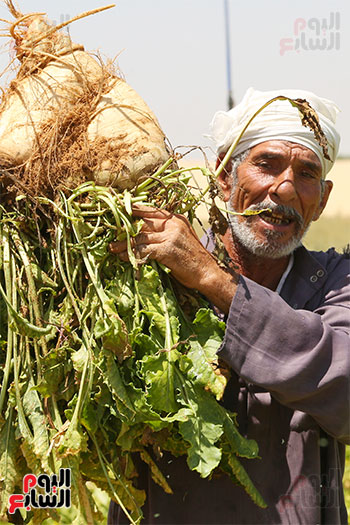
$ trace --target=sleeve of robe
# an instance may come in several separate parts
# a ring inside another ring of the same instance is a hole
[[[228,317],[225,337],[218,354],[241,377],[247,382],[257,385],[267,390],[283,405],[306,413],[313,417],[327,433],[343,443],[350,443],[350,307],[349,303],[350,287],[345,264],[342,264],[342,271],[330,275],[331,286],[325,293],[317,308],[311,311],[305,309],[295,310],[276,293],[246,278],[241,277]]]

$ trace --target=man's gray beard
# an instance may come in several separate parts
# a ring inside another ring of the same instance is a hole
[[[232,235],[244,248],[254,255],[267,258],[278,259],[289,255],[301,244],[301,240],[307,231],[309,226],[302,232],[301,216],[299,216],[297,231],[293,237],[286,244],[281,244],[282,232],[275,232],[268,229],[265,230],[266,239],[263,241],[259,240],[254,232],[251,228],[252,222],[256,216],[248,217],[243,217],[243,219],[239,216],[228,213],[227,216]],[[257,205],[253,205],[248,208],[250,210],[268,208],[276,209],[276,204],[270,201],[265,200]],[[227,204],[228,211],[235,211],[232,206],[230,200]]]

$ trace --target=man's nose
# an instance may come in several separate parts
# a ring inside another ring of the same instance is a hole
[[[277,199],[283,203],[291,202],[297,197],[297,193],[295,183],[295,175],[292,168],[288,168],[275,177],[269,189],[269,194],[271,198]]]

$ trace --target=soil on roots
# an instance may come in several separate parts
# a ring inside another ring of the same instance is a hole
[[[36,146],[31,156],[23,165],[7,167],[3,166],[0,179],[9,195],[16,195],[25,192],[32,196],[42,196],[54,198],[58,192],[72,189],[90,178],[100,158],[109,152],[109,148],[106,140],[98,140],[93,143],[89,142],[87,130],[102,93],[106,93],[111,76],[106,70],[105,77],[95,84],[87,85],[83,95],[76,100],[74,104],[61,107],[53,112],[52,118],[41,127],[36,133]]]

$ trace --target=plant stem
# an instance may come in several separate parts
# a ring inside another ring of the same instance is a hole
[[[132,518],[121,500],[118,495],[110,480],[110,477],[107,471],[106,467],[105,460],[96,439],[94,435],[90,433],[90,437],[94,443],[98,456],[101,467],[104,473],[105,477],[112,492],[118,503],[128,519],[130,520],[130,525],[138,525]],[[142,514],[141,510],[138,506],[134,498],[121,478],[119,474],[114,471],[114,475],[120,482],[127,493],[134,503],[136,512],[138,513],[138,520],[141,518]]]
[[[2,413],[3,407],[5,400],[7,391],[7,387],[11,368],[12,357],[13,353],[13,334],[12,330],[10,326],[10,312],[8,309],[7,336],[7,348],[6,359],[3,378],[0,395],[0,414]],[[5,291],[10,295],[12,295],[12,282],[10,264],[10,251],[8,229],[6,228],[2,228],[2,234],[1,241],[3,252],[3,264],[5,281],[10,288]]]

